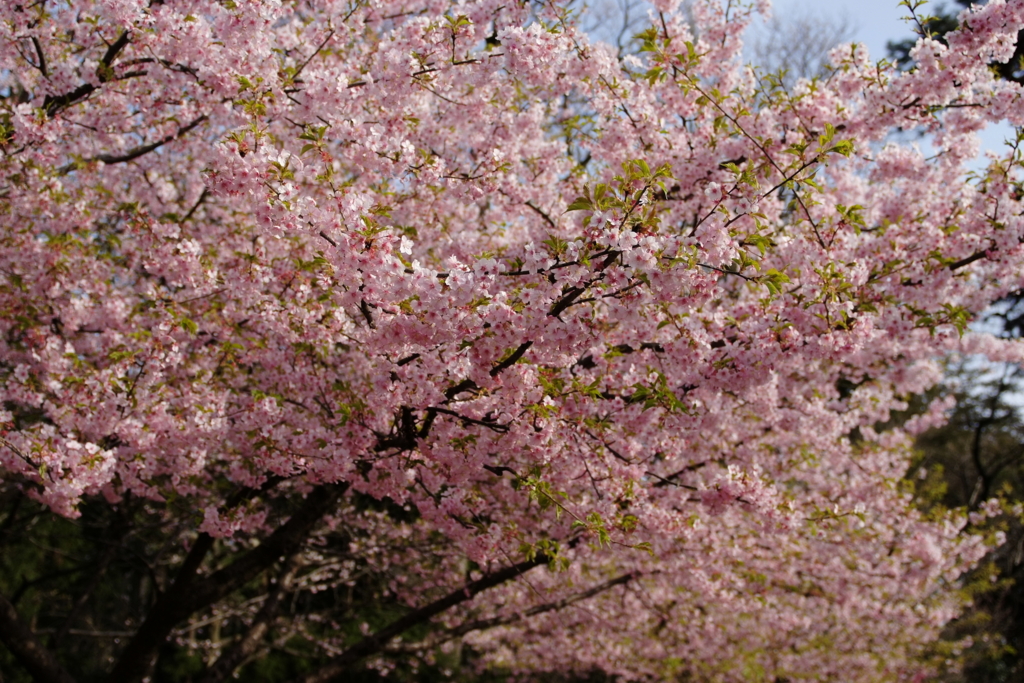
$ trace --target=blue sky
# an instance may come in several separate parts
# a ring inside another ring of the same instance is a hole
[[[912,36],[910,25],[900,19],[908,14],[906,8],[896,6],[899,0],[773,0],[774,13],[782,15],[788,10],[803,10],[825,15],[845,15],[855,32],[855,40],[866,44],[873,57],[884,58],[886,41]],[[943,3],[929,3],[934,7],[940,7]]]

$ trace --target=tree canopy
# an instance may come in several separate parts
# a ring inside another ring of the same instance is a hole
[[[334,681],[383,673],[445,676],[462,667],[482,674],[698,681],[917,680],[942,667],[956,645],[934,642],[963,604],[956,583],[1002,536],[984,523],[1006,512],[994,498],[972,508],[919,510],[905,481],[915,435],[942,421],[951,404],[942,398],[902,425],[890,418],[943,377],[937,359],[954,350],[1019,363],[1021,344],[966,327],[979,313],[1022,285],[1021,138],[978,173],[965,171],[986,122],[1024,123],[1021,84],[996,77],[988,65],[1012,58],[1024,2],[988,2],[944,40],[918,40],[910,71],[871,59],[862,45],[839,46],[824,76],[794,84],[743,65],[741,34],[761,4],[657,0],[633,55],[588,38],[573,2],[405,0],[90,0],[39,2],[0,6],[0,503],[0,640],[21,671],[39,681],[225,680],[247,665],[252,680]],[[935,154],[892,141],[896,130],[928,132]]]

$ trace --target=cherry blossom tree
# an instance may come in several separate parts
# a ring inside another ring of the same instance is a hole
[[[305,658],[305,682],[341,680],[361,669],[430,666],[456,658],[483,670],[664,680],[921,680],[946,656],[928,645],[960,608],[955,582],[998,539],[957,511],[923,515],[902,485],[913,435],[944,419],[945,401],[896,429],[889,415],[942,377],[935,359],[952,350],[1019,363],[1020,344],[967,330],[968,321],[1024,280],[1020,139],[979,173],[964,173],[986,121],[1024,122],[1021,85],[994,78],[987,65],[1011,57],[1024,2],[988,2],[945,41],[919,40],[909,73],[873,60],[859,44],[836,48],[827,76],[784,89],[779,78],[742,65],[741,35],[756,10],[738,3],[655,1],[636,56],[589,39],[571,2],[502,0],[98,0],[39,2],[1,6],[0,386],[4,525],[31,541],[26,512],[103,521],[107,530],[63,614],[26,618],[7,579],[0,600],[0,642],[36,681],[142,680],[155,675],[170,648],[200,653],[198,680],[218,681],[272,653]],[[74,670],[64,657],[101,580],[131,553],[140,568],[137,595],[92,673]],[[927,131],[937,154],[887,141],[894,129]]]

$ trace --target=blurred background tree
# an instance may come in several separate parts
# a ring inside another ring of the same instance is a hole
[[[777,12],[755,32],[750,43],[749,58],[761,71],[781,75],[781,82],[790,91],[800,78],[809,79],[826,75],[828,71],[828,56],[830,51],[839,44],[853,41],[854,29],[845,13],[829,14],[801,7],[788,12]]]

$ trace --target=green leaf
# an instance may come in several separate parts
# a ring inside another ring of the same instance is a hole
[[[638,550],[641,550],[647,553],[652,557],[656,556],[655,555],[653,548],[650,542],[645,541],[632,545],[631,547]]]
[[[852,141],[848,140],[841,140],[832,147],[829,151],[838,153],[848,158],[854,151],[854,146]]]
[[[570,211],[585,210],[593,210],[593,204],[589,198],[581,196],[577,198],[567,207],[566,212]]]
[[[821,147],[827,146],[834,138],[836,132],[834,127],[829,123],[825,123],[825,133],[819,136],[819,143]]]
[[[786,274],[772,268],[758,278],[768,289],[770,293],[776,295],[780,294],[782,285],[791,282]]]

